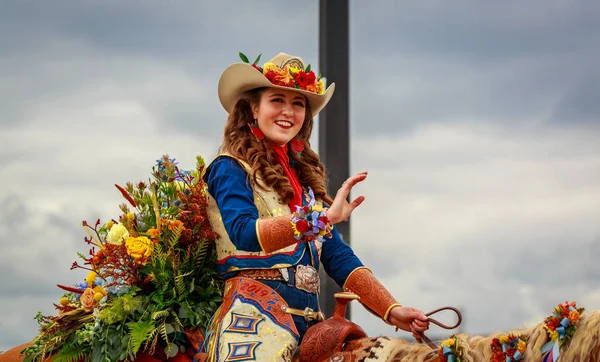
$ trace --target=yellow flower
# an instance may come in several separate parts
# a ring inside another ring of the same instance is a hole
[[[454,338],[451,338],[446,340],[442,343],[442,347],[449,347],[449,348],[453,347],[455,342]]]
[[[90,288],[92,287],[94,282],[98,276],[98,275],[96,272],[92,271],[90,271],[87,276],[85,280]]]
[[[323,94],[324,92],[324,88],[325,88],[323,80],[319,80],[317,84],[316,91],[318,94]]]
[[[60,300],[60,304],[63,306],[67,306],[69,303],[69,299],[66,297],[62,297]]]
[[[112,228],[115,223],[113,220],[110,220],[106,225],[106,227],[109,231]]]
[[[130,237],[126,239],[125,244],[127,249],[127,253],[138,263],[144,265],[146,264],[148,259],[151,255],[153,250],[153,244],[151,240],[144,236],[138,237]]]
[[[552,341],[552,342],[556,342],[557,341],[559,337],[559,333],[555,330],[550,333],[550,337]]]
[[[94,292],[102,294],[103,296],[107,295],[107,293],[105,289],[101,286],[97,286],[93,288]]]
[[[506,335],[502,335],[504,336],[501,336],[499,340],[501,344],[505,344],[508,343],[509,339],[510,338]]]
[[[519,342],[517,348],[520,353],[521,351],[521,354],[524,354],[526,350],[526,342],[522,340],[520,341]]]
[[[296,73],[300,72],[300,69],[295,67],[290,66],[289,69],[289,70],[292,74],[296,74]]]
[[[271,62],[268,62],[264,64],[262,68],[263,68],[263,74],[265,74],[269,71],[273,71],[276,72],[280,69],[279,68],[278,66]]]
[[[99,302],[104,296],[102,293],[98,292],[97,291],[94,295],[94,298],[95,302]]]
[[[130,212],[130,213],[127,214],[126,217],[129,222],[132,222],[135,218],[135,214],[134,214]]]
[[[127,238],[129,237],[129,233],[125,226],[121,224],[115,224],[110,230],[106,238],[108,243],[114,244],[117,245],[121,245],[122,241]]]

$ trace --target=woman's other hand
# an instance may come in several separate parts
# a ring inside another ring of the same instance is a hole
[[[342,185],[342,187],[338,190],[334,199],[327,212],[327,217],[332,225],[334,225],[342,221],[346,221],[355,208],[359,206],[364,201],[365,197],[360,195],[349,204],[347,200],[349,194],[352,188],[358,183],[366,179],[367,175],[366,171],[355,174],[355,175],[347,179]]]

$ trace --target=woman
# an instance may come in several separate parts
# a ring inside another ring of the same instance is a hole
[[[212,228],[221,235],[217,243],[218,271],[225,279],[224,302],[214,317],[207,338],[206,348],[211,360],[222,361],[254,359],[264,361],[290,361],[307,329],[324,318],[318,304],[319,284],[318,270],[321,264],[338,285],[360,296],[361,303],[385,322],[404,330],[416,333],[427,330],[429,321],[422,311],[401,306],[362,263],[340,236],[335,225],[345,220],[365,199],[361,196],[348,203],[347,196],[354,185],[366,179],[367,173],[361,172],[349,178],[338,191],[334,199],[327,195],[325,169],[309,142],[313,126],[313,117],[329,102],[334,90],[334,83],[325,90],[323,83],[300,58],[281,53],[262,66],[252,64],[241,54],[244,63],[233,64],[224,71],[219,82],[219,99],[229,115],[219,156],[208,167],[205,174],[209,195],[209,216]]]

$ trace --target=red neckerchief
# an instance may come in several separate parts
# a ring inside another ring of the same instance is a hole
[[[283,168],[284,172],[288,179],[294,191],[294,196],[288,205],[293,213],[296,211],[296,206],[302,206],[302,188],[297,175],[294,168],[290,166],[289,162],[288,149],[287,143],[285,146],[270,145],[270,148],[273,150],[278,161]]]

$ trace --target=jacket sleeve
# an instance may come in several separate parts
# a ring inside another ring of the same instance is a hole
[[[400,306],[388,290],[378,281],[370,270],[366,268],[353,251],[342,239],[336,227],[332,231],[332,237],[326,240],[322,245],[321,261],[327,273],[343,290],[352,292],[360,297],[360,303],[370,312],[388,322],[389,312],[396,306]]]
[[[229,157],[220,157],[211,163],[206,172],[205,177],[210,195],[214,198],[219,209],[226,232],[237,249],[252,252],[264,251],[268,253],[281,249],[289,245],[297,243],[290,220],[290,216],[259,218],[259,214],[254,201],[253,191],[247,173],[237,161]]]

